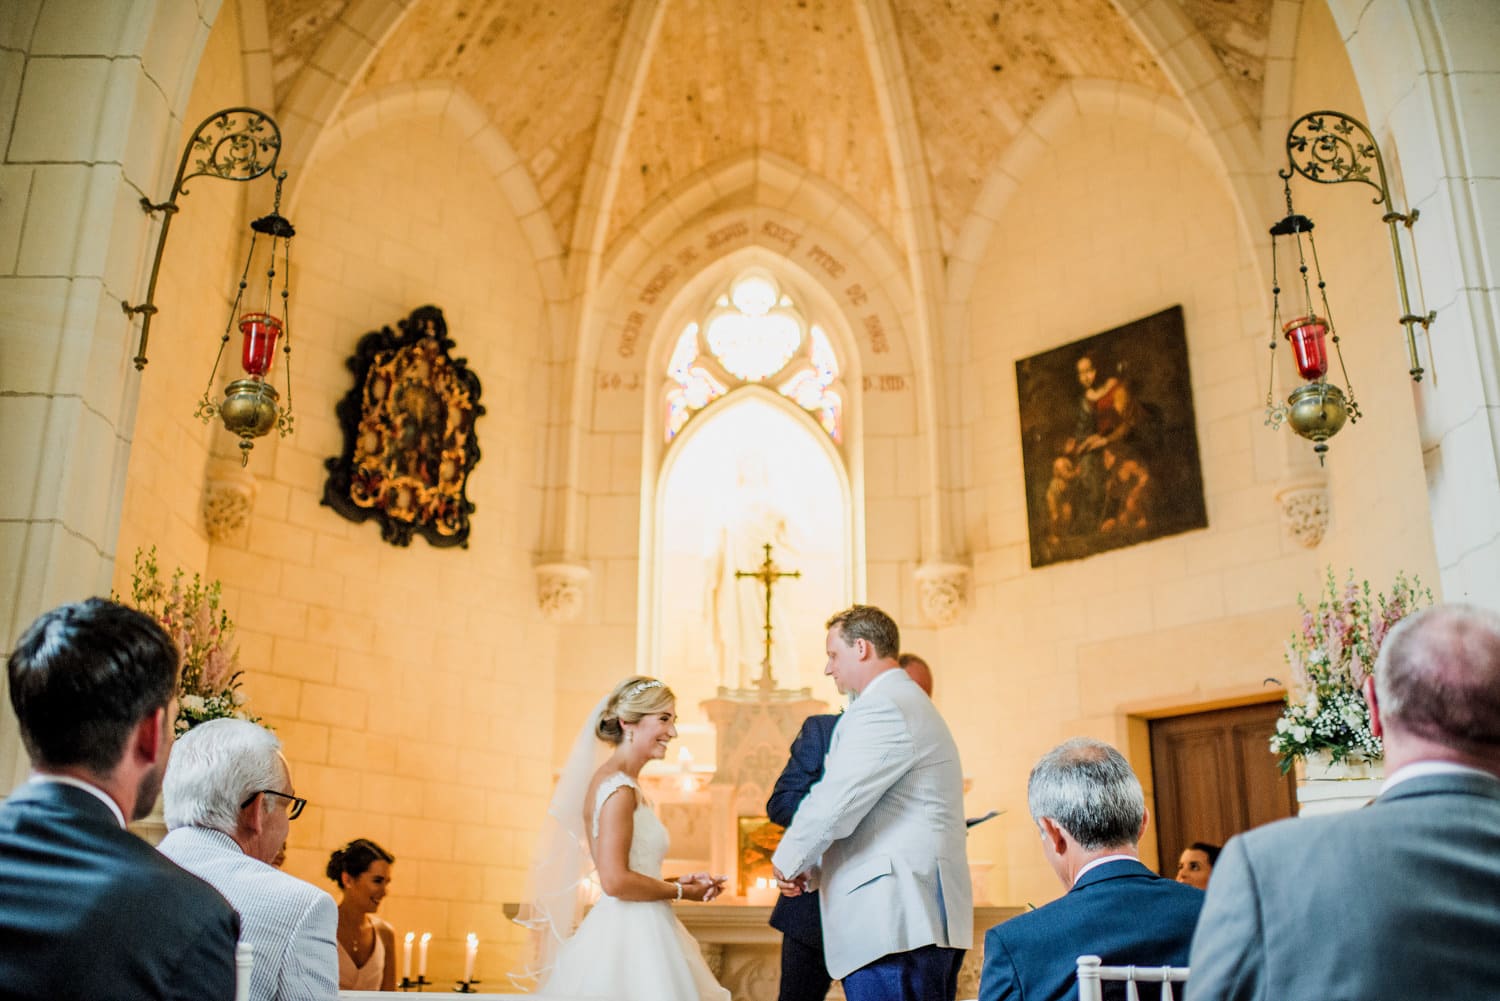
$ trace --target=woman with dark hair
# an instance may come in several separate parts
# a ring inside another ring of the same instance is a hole
[[[340,989],[395,991],[396,953],[392,926],[374,914],[389,887],[394,856],[369,839],[356,839],[333,852],[326,867],[326,875],[340,888],[341,898],[338,908],[337,939]]]
[[[1212,870],[1221,850],[1221,846],[1204,842],[1195,842],[1181,852],[1176,878],[1177,882],[1191,885],[1203,890],[1207,889]]]

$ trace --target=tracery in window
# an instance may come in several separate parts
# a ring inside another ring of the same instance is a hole
[[[816,324],[809,326],[793,299],[782,291],[773,275],[762,268],[749,268],[736,277],[716,300],[701,324],[696,320],[685,324],[666,367],[669,380],[665,393],[664,436],[669,441],[676,436],[695,412],[739,385],[771,381],[779,393],[811,413],[834,442],[842,443],[843,398],[839,360],[825,331]]]

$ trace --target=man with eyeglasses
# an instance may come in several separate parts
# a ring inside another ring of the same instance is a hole
[[[34,774],[0,806],[0,996],[18,1001],[96,1001],[115,998],[157,1001],[231,1001],[235,987],[234,953],[238,927],[235,912],[212,887],[168,861],[124,826],[147,815],[155,803],[172,746],[179,653],[170,637],[147,614],[98,598],[58,607],[42,615],[19,637],[7,663],[8,692]]]
[[[327,893],[275,868],[272,864],[286,840],[290,823],[300,815],[307,801],[295,795],[288,766],[275,735],[258,724],[236,719],[218,719],[199,724],[178,740],[164,782],[164,815],[169,832],[159,847],[161,853],[217,888],[241,915],[241,939],[253,946],[250,1001],[327,1001],[337,996],[336,905]]]

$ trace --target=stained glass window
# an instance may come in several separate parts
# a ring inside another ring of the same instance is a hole
[[[812,414],[835,443],[842,443],[842,401],[839,360],[825,331],[816,324],[809,326],[791,296],[782,291],[774,277],[766,270],[754,267],[742,272],[716,300],[703,323],[688,322],[676,342],[667,367],[669,379],[665,392],[664,434],[667,440],[675,438],[695,412],[739,386],[773,380],[778,392]]]

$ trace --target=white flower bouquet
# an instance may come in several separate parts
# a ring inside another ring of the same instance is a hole
[[[1369,712],[1361,691],[1364,680],[1372,674],[1381,645],[1392,627],[1409,613],[1434,601],[1430,590],[1423,588],[1417,578],[1398,573],[1390,594],[1372,594],[1368,581],[1356,583],[1351,572],[1341,589],[1329,567],[1325,592],[1311,610],[1299,594],[1298,602],[1303,612],[1301,629],[1287,642],[1285,658],[1292,670],[1285,708],[1270,742],[1271,751],[1279,755],[1282,772],[1290,771],[1296,760],[1327,751],[1332,763],[1375,761],[1384,755],[1380,739],[1371,731]]]

